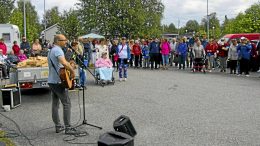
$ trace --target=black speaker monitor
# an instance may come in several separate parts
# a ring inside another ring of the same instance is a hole
[[[108,132],[100,136],[98,142],[98,146],[134,146],[134,139],[130,136],[124,133],[118,132]]]
[[[133,137],[137,134],[137,133],[133,125],[132,126],[132,121],[131,123],[130,118],[124,115],[121,115],[120,117],[115,120],[113,126],[115,130],[116,131],[125,133]]]

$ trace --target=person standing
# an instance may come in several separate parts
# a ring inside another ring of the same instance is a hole
[[[117,48],[116,53],[119,57],[118,61],[119,63],[119,81],[122,81],[123,76],[124,77],[124,81],[127,81],[128,74],[127,73],[128,64],[131,57],[130,54],[130,49],[128,45],[126,43],[126,39],[127,38],[123,37],[121,43],[122,44],[119,44]],[[124,70],[124,76],[122,73]]]
[[[75,74],[73,69],[69,62],[66,61],[62,48],[66,46],[67,40],[65,36],[61,34],[59,34],[54,37],[54,46],[51,50],[48,55],[48,62],[49,70],[48,83],[51,91],[52,97],[52,119],[55,125],[56,133],[60,133],[61,132],[65,129],[65,134],[72,135],[76,135],[80,133],[77,130],[71,126],[71,103],[70,98],[68,94],[68,89],[67,89],[61,84],[61,80],[59,76],[59,72],[61,67],[64,66],[70,73],[70,78],[74,78]],[[63,118],[65,126],[65,127],[61,124],[59,116],[59,101],[61,101],[63,106]]]
[[[143,63],[143,68],[149,68],[149,48],[146,42],[144,42],[142,48]]]
[[[200,41],[199,39],[194,45],[192,52],[192,53],[194,57],[194,63],[196,64],[196,68],[194,68],[198,70],[199,71],[203,71],[201,70],[203,67],[203,60],[205,55],[205,51],[203,46]]]
[[[95,46],[96,50],[96,60],[100,58],[101,58],[103,52],[106,52],[107,54],[107,58],[109,58],[109,54],[108,56],[109,52],[108,47],[106,44],[106,42],[104,38],[100,39],[100,44]]]
[[[176,43],[176,38],[173,38],[171,42],[170,43],[171,52],[170,53],[170,64],[169,62],[170,66],[173,66],[174,59],[175,55],[176,47],[177,41]]]
[[[129,42],[130,51],[131,55],[130,62],[129,63],[130,67],[133,67],[134,51],[133,53],[134,40],[132,38]]]
[[[30,53],[31,49],[30,50],[30,45],[27,41],[26,37],[23,37],[22,39],[22,43],[20,45],[20,49],[23,50],[24,50],[24,55],[25,53],[28,59],[30,57]]]
[[[163,69],[168,69],[169,59],[169,54],[171,50],[170,45],[167,40],[168,39],[162,39],[161,46],[162,61]]]
[[[213,39],[210,39],[208,44],[206,46],[205,50],[206,54],[206,58],[208,61],[208,66],[209,72],[211,72],[213,68],[214,64],[215,55],[217,48],[215,44],[213,43]]]
[[[227,65],[228,49],[228,44],[223,40],[225,39],[221,39],[221,41],[218,45],[218,49],[217,52],[220,62],[220,68],[221,68],[220,72],[226,72]]]
[[[134,62],[135,68],[139,68],[138,65],[139,61],[141,57],[141,48],[139,44],[139,41],[137,40],[135,40],[135,44],[133,46],[134,60]]]
[[[110,53],[111,58],[113,66],[114,69],[116,65],[117,70],[116,70],[117,72],[119,67],[118,60],[117,59],[119,58],[115,58],[116,52],[118,45],[118,41],[119,40],[115,39],[112,41],[112,45]]]
[[[181,69],[181,68],[185,69],[185,62],[187,54],[188,48],[186,43],[185,38],[182,38],[179,44],[178,45],[177,51],[179,62],[179,69]],[[183,65],[182,67],[180,66]]]
[[[240,57],[240,70],[239,75],[242,75],[243,71],[248,78],[249,75],[249,67],[250,57],[252,46],[252,45],[247,42],[247,38],[243,37],[241,37],[241,42],[238,46],[237,48],[239,59]]]
[[[232,39],[231,42],[231,43],[228,54],[228,58],[230,62],[230,74],[234,74],[232,73],[236,74],[237,62],[238,58],[238,54],[237,50],[238,44],[236,39]]]
[[[159,57],[160,52],[160,48],[158,40],[155,38],[154,38],[152,42],[151,42],[149,46],[150,50],[149,53],[150,51],[151,70],[152,68],[152,70],[154,69],[158,69],[158,67],[157,67],[159,63],[159,59],[160,55]]]

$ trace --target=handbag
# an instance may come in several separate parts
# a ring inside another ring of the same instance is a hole
[[[122,44],[122,47],[118,54],[115,55],[114,55],[113,59],[115,59],[113,60],[117,62],[119,58],[119,55],[117,55],[122,52],[120,51],[122,51],[124,46]]]

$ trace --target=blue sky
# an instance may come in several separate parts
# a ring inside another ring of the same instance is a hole
[[[163,24],[167,24],[174,23],[177,28],[178,26],[178,21],[180,21],[180,27],[185,25],[188,20],[196,20],[200,23],[202,18],[207,15],[207,0],[162,0],[165,6],[164,17],[162,21]],[[236,16],[239,12],[244,12],[251,5],[255,3],[259,2],[259,0],[208,0],[209,6],[209,13],[216,12],[218,17],[221,22],[224,20],[224,16],[227,14],[228,18],[232,18]],[[55,6],[58,6],[60,11],[71,8],[74,4],[78,2],[78,0],[45,0],[46,3],[46,9],[49,9]],[[39,15],[41,19],[44,11],[43,5],[44,1],[44,0],[30,0],[33,5],[35,5]]]

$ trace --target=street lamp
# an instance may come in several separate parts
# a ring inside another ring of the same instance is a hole
[[[207,38],[209,41],[209,20],[208,7],[208,0],[207,1]]]
[[[213,25],[212,29],[213,27],[213,38],[215,38],[215,30],[214,32],[215,27]]]
[[[47,22],[46,17],[47,19],[46,12],[46,6],[45,8],[46,4],[45,6],[45,0],[44,1],[44,28],[45,26],[44,33],[44,42],[46,39],[46,32]]]
[[[25,4],[25,0],[23,2],[23,8],[24,22],[24,37],[26,37],[26,17]]]
[[[187,35],[187,31],[188,31],[187,29],[185,30],[186,32]]]
[[[23,9],[24,23],[24,36],[26,39],[26,2],[31,1],[29,0],[23,0]]]

